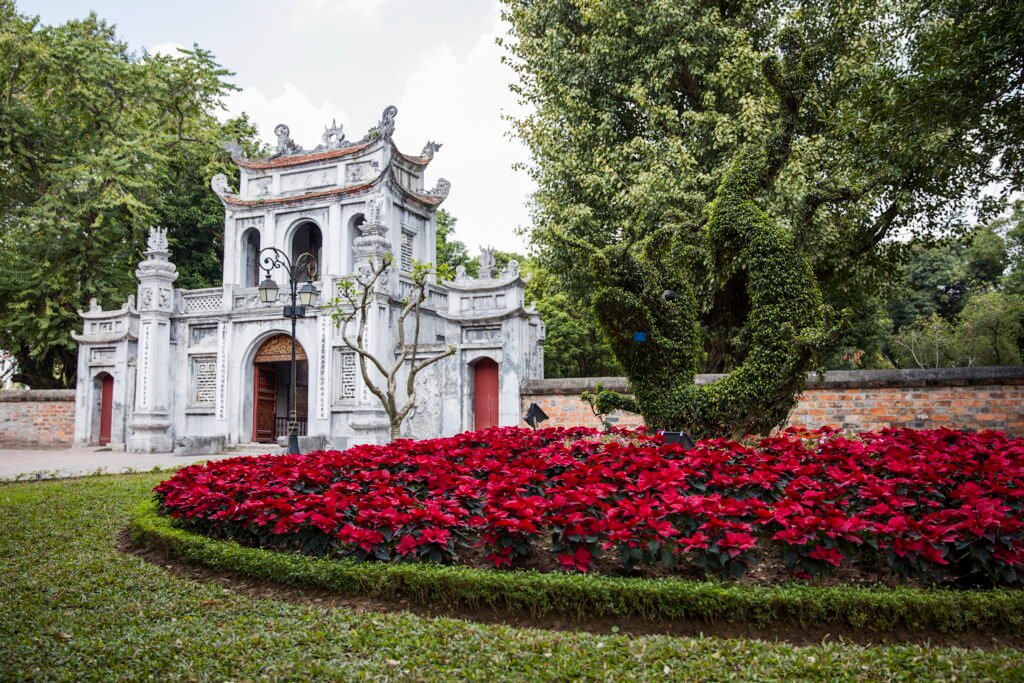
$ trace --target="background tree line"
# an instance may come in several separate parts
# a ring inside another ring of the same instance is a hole
[[[223,210],[207,184],[212,174],[231,171],[230,156],[219,147],[221,141],[238,140],[249,153],[259,152],[255,128],[244,116],[222,123],[217,119],[231,74],[199,47],[175,56],[132,53],[111,26],[94,14],[56,26],[43,26],[37,18],[20,14],[12,0],[0,0],[0,348],[12,355],[18,368],[12,380],[36,388],[74,387],[78,351],[70,332],[81,327],[78,313],[94,297],[105,307],[119,306],[135,290],[134,267],[141,257],[148,226],[167,226],[182,288],[215,285],[220,277]]]
[[[775,51],[782,26],[796,25],[818,64],[790,160],[763,200],[771,213],[783,221],[811,262],[828,304],[851,311],[851,323],[819,361],[825,368],[1020,363],[1021,214],[1002,211],[1024,179],[1024,55],[1024,32],[1013,3],[960,1],[744,2],[567,0],[503,1],[511,32],[508,59],[520,77],[514,88],[534,112],[516,124],[536,160],[529,171],[538,183],[529,255],[498,254],[500,264],[515,256],[533,276],[527,292],[548,323],[547,372],[551,377],[612,375],[622,372],[593,316],[589,295],[594,281],[567,240],[600,246],[620,241],[639,244],[659,232],[698,236],[710,197],[735,149],[768,133],[773,99],[756,66]],[[12,0],[0,0],[0,345],[17,363],[16,381],[38,388],[73,386],[77,351],[70,334],[91,297],[113,307],[134,290],[133,268],[141,256],[146,225],[167,225],[183,288],[213,285],[219,281],[223,214],[207,179],[233,167],[219,143],[235,139],[252,155],[261,154],[255,128],[244,116],[223,123],[217,118],[232,75],[199,47],[175,57],[133,53],[108,24],[94,15],[51,27],[19,12]],[[741,279],[710,287],[701,255],[685,250],[666,255],[672,266],[690,272],[700,294],[707,371],[728,371],[745,355],[747,302]],[[474,270],[476,262],[453,236],[454,218],[439,215],[439,261]],[[979,225],[964,229],[957,218],[969,209]],[[980,201],[984,187],[999,193]]]

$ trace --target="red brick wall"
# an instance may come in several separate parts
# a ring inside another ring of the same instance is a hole
[[[70,447],[73,443],[75,422],[75,392],[71,390],[33,390],[27,391],[0,391],[0,448],[24,448],[41,449]]]
[[[1023,367],[831,372],[811,377],[788,423],[814,427],[831,425],[859,431],[880,429],[889,426],[924,428],[943,426],[965,429],[997,429],[1016,435],[1024,435],[1024,366]],[[524,383],[522,396],[523,412],[531,402],[536,402],[551,418],[544,426],[601,425],[599,420],[579,397],[581,390],[592,389],[599,380],[607,388],[622,391],[627,387],[623,378],[581,378],[569,380],[535,380]],[[610,415],[610,421],[623,426],[636,426],[642,422],[636,414],[621,413]],[[713,381],[715,376],[698,376],[699,383]]]

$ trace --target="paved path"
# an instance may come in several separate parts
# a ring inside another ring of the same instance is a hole
[[[100,472],[117,473],[179,467],[203,460],[212,460],[242,455],[238,452],[223,455],[189,456],[176,456],[170,453],[158,454],[145,454],[106,450],[99,448],[73,448],[64,450],[18,450],[0,449],[0,480],[47,478],[78,476]]]

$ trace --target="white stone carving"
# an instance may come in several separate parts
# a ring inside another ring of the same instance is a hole
[[[317,147],[317,151],[338,149],[347,143],[343,130],[343,126],[338,125],[333,118],[330,126],[326,126],[322,137],[323,144]]]
[[[430,190],[423,193],[424,195],[432,197],[439,197],[443,199],[448,197],[451,189],[451,182],[444,178],[439,178],[434,187]]]
[[[494,247],[481,247],[481,252],[478,258],[478,262],[479,266],[478,273],[479,278],[484,279],[489,279],[493,277],[493,272],[495,265]]]
[[[285,124],[281,123],[275,127],[274,132],[277,139],[277,156],[296,154],[301,152],[302,148],[293,141],[290,136],[290,128]]]
[[[216,397],[217,355],[211,355],[191,356],[191,372],[192,390],[190,395],[191,399],[191,405],[197,407],[214,406]]]
[[[160,227],[151,227],[147,241],[148,251],[145,253],[168,253],[168,244],[166,228]]]
[[[317,170],[283,174],[280,179],[282,192],[293,191],[335,185],[337,178],[337,166],[329,166]]]
[[[428,141],[425,145],[421,152],[421,157],[428,158],[432,158],[439,149],[443,146],[442,143],[438,143],[433,141]]]

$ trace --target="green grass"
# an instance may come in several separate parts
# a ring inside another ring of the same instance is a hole
[[[575,680],[1024,680],[1024,652],[1010,649],[991,651],[915,646],[866,647],[837,642],[807,647],[739,639],[605,636],[506,627],[400,613],[376,614],[244,596],[217,585],[179,578],[135,556],[120,554],[115,547],[117,535],[163,473],[0,485],[0,680],[102,680],[155,678],[161,680]]]
[[[780,623],[862,629],[879,633],[900,630],[923,632],[957,633],[972,630],[991,633],[1017,634],[1024,631],[1024,590],[959,591],[877,587],[790,585],[769,587],[673,578],[649,579],[522,571],[499,571],[421,563],[393,563],[340,561],[246,547],[228,541],[216,540],[174,527],[169,518],[157,514],[155,501],[148,501],[133,513],[130,529],[136,542],[163,549],[188,561],[280,583],[311,586],[349,594],[408,599],[425,605],[442,604],[468,609],[517,610],[536,616],[555,614],[581,619],[609,617],[654,620],[690,619],[705,623],[725,622],[768,626]]]

